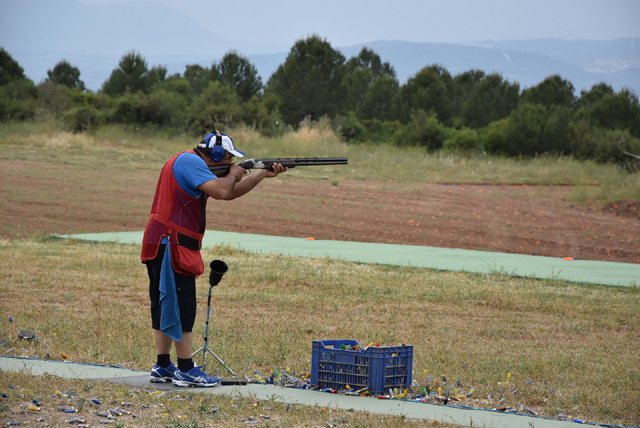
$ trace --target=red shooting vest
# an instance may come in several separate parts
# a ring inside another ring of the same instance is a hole
[[[204,265],[200,252],[201,245],[206,225],[206,195],[195,198],[186,193],[177,182],[173,173],[173,166],[176,159],[182,152],[172,158],[164,165],[159,178],[149,219],[144,235],[141,254],[141,259],[143,263],[156,257],[162,237],[167,237],[170,243],[172,266],[175,271],[188,276],[197,277],[204,272]],[[196,153],[190,150],[182,153]]]

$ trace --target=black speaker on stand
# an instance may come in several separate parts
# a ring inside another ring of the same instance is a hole
[[[210,264],[211,271],[209,277],[210,289],[209,287],[207,306],[207,315],[205,327],[204,346],[195,351],[192,355],[192,358],[199,353],[203,351],[203,371],[206,371],[206,365],[207,353],[209,353],[219,361],[234,377],[238,376],[232,369],[227,366],[225,362],[208,347],[208,330],[210,315],[212,288],[220,282],[223,276],[228,270],[228,265],[224,262],[220,260],[213,260]],[[224,380],[222,383],[225,384]]]

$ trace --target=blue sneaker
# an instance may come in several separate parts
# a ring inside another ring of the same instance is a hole
[[[184,387],[188,386],[201,387],[212,387],[218,385],[220,382],[220,378],[206,375],[208,374],[201,371],[200,366],[193,368],[187,372],[184,372],[178,369],[175,373],[172,381],[173,385]]]
[[[158,365],[154,365],[154,366],[151,372],[150,378],[150,382],[156,383],[167,382],[172,381],[177,370],[177,368],[171,363],[167,368],[163,368]]]

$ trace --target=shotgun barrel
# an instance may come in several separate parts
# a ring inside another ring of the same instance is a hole
[[[321,157],[317,158],[279,158],[257,159],[248,159],[237,165],[245,169],[272,169],[273,164],[276,163],[280,164],[287,168],[293,168],[299,166],[341,165],[348,164],[348,159],[345,157]],[[230,165],[216,165],[214,166],[209,166],[210,171],[217,176],[222,176],[229,172]]]

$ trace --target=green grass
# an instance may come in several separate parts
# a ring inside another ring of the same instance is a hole
[[[575,285],[561,281],[516,278],[495,274],[468,274],[386,266],[347,263],[329,259],[317,260],[271,255],[253,255],[227,247],[218,247],[205,251],[204,259],[221,258],[232,268],[213,292],[210,331],[211,348],[236,372],[250,376],[257,370],[263,374],[288,367],[300,376],[310,370],[312,340],[346,338],[389,345],[412,344],[414,348],[414,380],[425,385],[424,369],[436,380],[442,376],[475,386],[476,398],[505,398],[507,405],[532,407],[542,415],[553,417],[560,413],[602,423],[636,424],[640,415],[636,398],[640,392],[640,360],[636,344],[640,326],[640,296],[638,289]],[[147,273],[138,260],[139,246],[41,240],[7,240],[0,242],[0,336],[18,354],[60,360],[63,353],[73,361],[107,363],[148,371],[155,358],[148,318]],[[202,340],[206,313],[207,277],[198,278],[199,313],[194,334],[196,347]],[[38,338],[35,344],[19,343],[16,338],[17,329],[33,330]],[[496,406],[482,401],[471,400],[464,404],[485,408]],[[221,365],[210,364],[212,374],[227,375]],[[510,372],[511,385],[502,385]],[[45,382],[53,386],[57,380]]]

